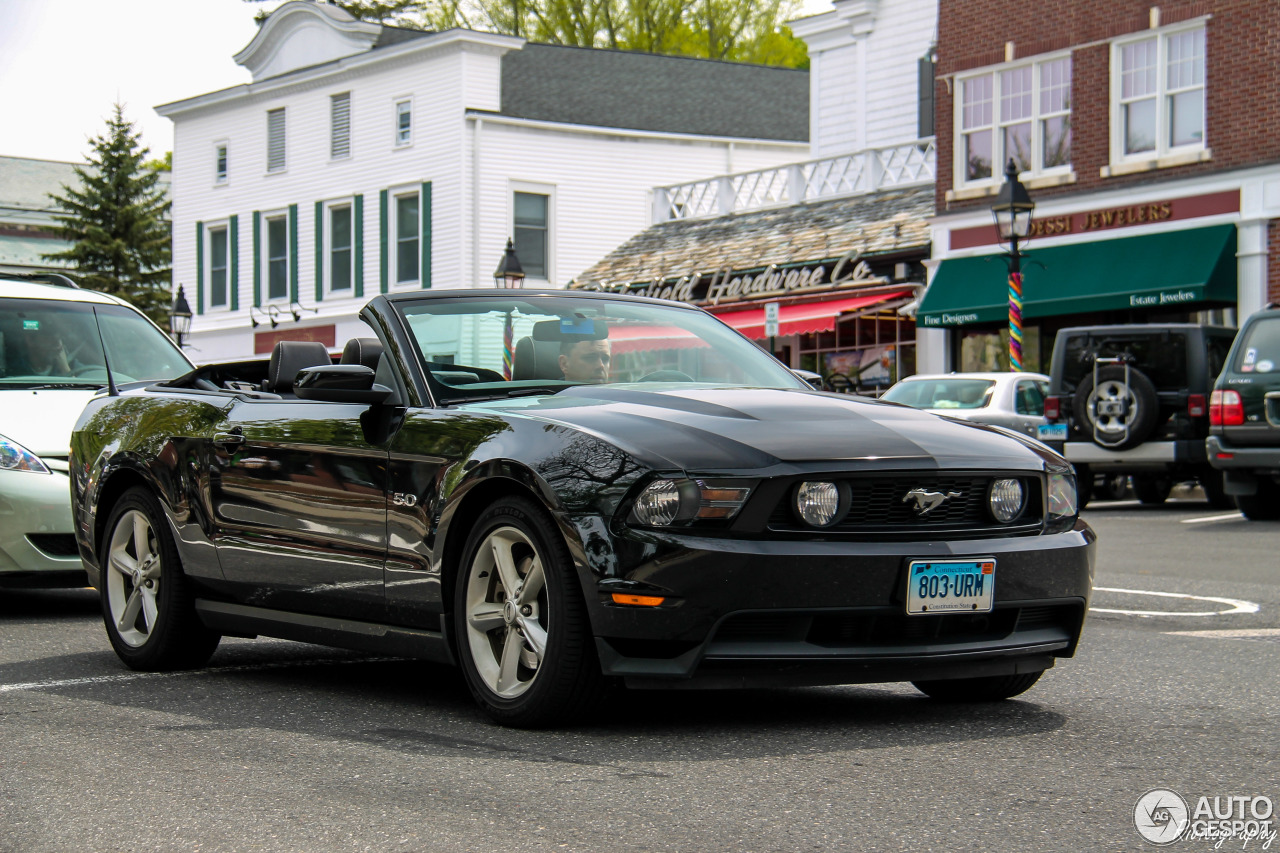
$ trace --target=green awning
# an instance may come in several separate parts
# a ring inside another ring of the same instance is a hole
[[[1023,315],[1024,319],[1098,311],[1182,305],[1192,303],[1235,303],[1237,296],[1236,226],[1225,225],[1027,250],[1023,255]],[[943,260],[917,311],[918,326],[943,327],[1005,321],[1008,315],[1007,265],[1001,254]]]

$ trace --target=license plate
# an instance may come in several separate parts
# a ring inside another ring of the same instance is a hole
[[[907,613],[914,615],[957,612],[988,612],[992,611],[995,570],[995,561],[991,559],[976,560],[914,560],[909,563],[908,578]]]
[[[1067,437],[1067,424],[1061,423],[1059,424],[1043,424],[1037,426],[1037,438],[1041,440],[1061,440],[1065,441]]]

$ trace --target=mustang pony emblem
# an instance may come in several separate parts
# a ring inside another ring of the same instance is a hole
[[[915,510],[918,515],[925,516],[951,498],[961,497],[961,493],[952,491],[946,493],[929,491],[923,488],[914,488],[903,497],[902,502],[915,501]]]

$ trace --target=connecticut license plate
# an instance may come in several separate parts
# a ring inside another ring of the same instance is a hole
[[[1037,426],[1037,438],[1040,440],[1066,440],[1067,436],[1067,424],[1063,423],[1056,424],[1042,424]]]
[[[912,615],[958,612],[988,612],[992,610],[995,569],[995,561],[991,559],[977,560],[915,560],[910,562],[908,570],[909,583],[907,599],[907,613]]]

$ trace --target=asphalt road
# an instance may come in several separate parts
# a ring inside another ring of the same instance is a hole
[[[633,693],[614,703],[598,725],[560,732],[521,732],[494,727],[476,713],[458,674],[449,668],[276,641],[225,641],[205,672],[142,676],[123,669],[107,646],[94,595],[88,591],[0,593],[0,851],[458,851],[1147,850],[1132,821],[1136,800],[1151,788],[1168,787],[1194,804],[1198,796],[1280,796],[1280,692],[1276,680],[1280,631],[1280,524],[1250,523],[1184,495],[1160,508],[1095,503],[1084,514],[1100,533],[1098,588],[1093,605],[1100,610],[1216,615],[1091,614],[1080,652],[1019,699],[985,707],[937,704],[904,685],[718,693]],[[1209,842],[1181,841],[1174,849],[1213,849]]]

